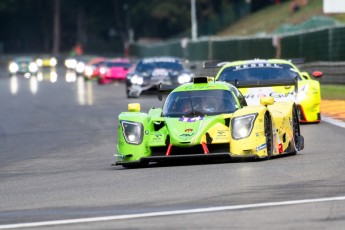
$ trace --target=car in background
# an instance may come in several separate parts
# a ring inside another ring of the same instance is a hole
[[[67,70],[68,71],[73,71],[79,76],[84,76],[85,67],[90,60],[90,57],[86,56],[73,56],[66,58],[64,63]]]
[[[116,81],[124,81],[126,78],[126,76],[130,69],[132,65],[129,59],[121,58],[117,58],[119,59],[112,59],[105,61],[100,64],[99,70],[98,83],[101,84],[105,84],[110,83]]]
[[[100,74],[99,70],[104,61],[106,61],[106,58],[101,57],[97,57],[92,59],[86,64],[84,71],[84,77],[90,80],[92,79],[96,79]]]
[[[313,78],[306,72],[301,72],[292,61],[280,59],[270,59],[266,60],[262,59],[254,59],[250,60],[238,61],[226,63],[227,62],[222,63],[223,67],[219,71],[216,76],[216,80],[229,82],[235,84],[248,83],[248,82],[252,83],[253,87],[243,87],[239,89],[245,97],[248,103],[252,105],[259,104],[260,98],[264,96],[273,96],[276,101],[293,101],[297,104],[300,123],[301,122],[319,123],[321,119],[320,110],[321,95],[320,90],[320,82],[315,78],[321,78],[324,74],[319,71],[314,71],[312,74]],[[284,86],[276,85],[276,82],[283,81],[289,81],[294,79],[296,80],[296,86]],[[255,87],[255,84],[262,81],[266,81],[272,83],[262,87]]]
[[[42,69],[49,68],[55,68],[57,66],[58,62],[56,58],[52,56],[46,55],[44,55],[36,59],[36,63],[38,67]]]
[[[152,90],[157,91],[157,86],[161,83],[168,85],[178,85],[186,83],[191,81],[194,76],[193,72],[185,67],[182,62],[179,58],[167,56],[166,57],[154,57],[144,58],[138,61],[135,66],[133,71],[127,74],[126,79],[126,92],[128,98],[135,98],[140,96],[142,92]]]
[[[296,106],[294,102],[275,102],[273,97],[262,97],[259,105],[248,106],[237,88],[226,82],[210,80],[206,77],[193,78],[193,83],[188,83],[181,85],[174,89],[160,85],[157,90],[162,93],[169,93],[162,108],[151,108],[148,113],[141,112],[139,103],[128,103],[128,111],[120,113],[117,120],[118,139],[116,157],[116,165],[121,165],[128,168],[147,165],[151,162],[166,162],[170,160],[205,159],[222,159],[241,158],[268,159],[272,156],[283,154],[295,154],[304,148],[304,139],[301,135]]]
[[[39,69],[35,61],[32,57],[19,57],[14,59],[9,63],[8,68],[8,69],[11,75],[22,75],[25,77],[29,77],[33,75],[36,75]]]

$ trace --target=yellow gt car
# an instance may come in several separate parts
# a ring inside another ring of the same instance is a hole
[[[260,59],[252,59],[254,60],[249,60],[219,63],[222,67],[216,75],[216,80],[221,81],[225,81],[233,84],[240,89],[246,100],[249,105],[260,105],[260,97],[269,96],[274,97],[276,102],[292,101],[297,104],[299,117],[300,122],[304,122],[317,123],[321,121],[320,108],[321,95],[320,92],[320,83],[314,78],[318,78],[322,77],[323,73],[319,71],[314,71],[312,77],[306,72],[301,72],[291,61],[280,59],[270,59],[266,60]],[[277,82],[293,80],[296,79],[296,86],[290,85],[276,85]],[[267,83],[265,87],[257,87],[257,84],[263,81]],[[241,86],[244,82],[246,86],[242,87]]]

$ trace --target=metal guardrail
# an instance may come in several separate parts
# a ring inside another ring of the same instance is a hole
[[[301,69],[299,70],[305,71],[311,73],[316,70],[324,72],[324,76],[320,79],[320,83],[329,84],[345,84],[345,62],[310,62],[312,63],[307,63],[299,65],[297,66]]]

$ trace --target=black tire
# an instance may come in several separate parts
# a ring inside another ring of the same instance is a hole
[[[272,121],[270,115],[267,113],[264,118],[264,130],[266,141],[267,154],[267,158],[265,159],[270,159],[273,153],[273,138],[272,125]]]
[[[292,113],[293,132],[293,136],[295,148],[297,148],[298,144],[299,144],[298,142],[300,134],[300,125],[299,121],[298,112],[296,106],[294,106]],[[295,155],[297,153],[297,149],[296,151],[292,152],[292,155]]]

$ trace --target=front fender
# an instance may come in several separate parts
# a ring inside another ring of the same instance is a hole
[[[254,121],[252,130],[248,137],[240,139],[234,139],[233,134],[233,127],[231,123],[230,127],[231,136],[230,139],[230,150],[231,156],[238,156],[242,157],[249,156],[263,157],[267,156],[266,141],[264,130],[264,116],[268,111],[267,107],[263,106],[247,106],[242,109],[235,112],[232,120],[237,117],[239,117],[250,114],[256,114],[256,117]]]

